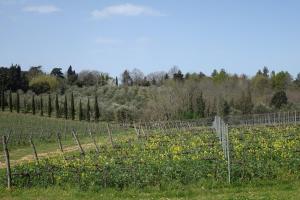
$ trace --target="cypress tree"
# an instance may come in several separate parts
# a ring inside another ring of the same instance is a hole
[[[1,106],[3,112],[5,109],[5,97],[4,90],[2,90],[1,93]]]
[[[116,83],[115,81],[117,87],[119,85],[118,82],[118,77],[116,77]]]
[[[71,95],[71,117],[73,121],[75,118],[75,112],[74,101],[74,97],[72,92]]]
[[[98,104],[97,95],[95,95],[94,107],[95,117],[95,121],[99,121],[100,113],[99,112],[99,108]]]
[[[18,114],[20,111],[20,96],[18,92],[16,94],[16,108]]]
[[[40,99],[40,115],[43,116],[43,99],[41,94]]]
[[[79,101],[79,121],[81,121],[83,117],[82,108],[81,98]]]
[[[23,96],[23,107],[24,105],[23,112],[26,113],[27,113],[27,101],[25,93]]]
[[[56,118],[59,118],[59,107],[58,96],[56,93],[55,100],[55,108],[56,114]]]
[[[65,119],[68,119],[68,110],[67,101],[67,97],[65,94],[64,107],[64,115]]]
[[[88,97],[87,106],[87,110],[86,117],[87,121],[90,121],[90,102]]]
[[[12,93],[10,89],[9,94],[9,107],[11,113],[13,111],[12,98]]]
[[[32,114],[35,115],[35,110],[36,112],[35,107],[35,98],[33,94],[32,97],[32,106],[31,104],[32,108]]]
[[[51,96],[52,95],[48,94],[48,117],[51,117],[52,111],[52,107]]]

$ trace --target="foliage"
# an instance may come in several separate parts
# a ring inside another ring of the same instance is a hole
[[[41,75],[41,76],[36,77],[32,79],[29,83],[29,87],[37,94],[45,93],[50,91],[54,91],[58,88],[59,84],[59,83],[56,77],[52,76],[45,75]]]
[[[51,75],[57,78],[59,78],[63,79],[64,78],[62,70],[62,68],[53,68],[50,74]]]
[[[48,94],[48,117],[51,117],[52,111],[52,101],[51,96],[52,95]]]
[[[65,119],[68,119],[68,108],[67,97],[65,94],[64,107],[64,115]]]
[[[9,94],[9,109],[11,113],[13,110],[12,96],[12,93],[10,89]]]
[[[277,90],[285,90],[290,82],[291,82],[291,76],[288,72],[284,72],[282,71],[276,74],[271,77],[272,87]]]
[[[44,108],[43,101],[43,97],[41,94],[40,99],[40,115],[43,116],[43,106]]]
[[[75,120],[75,109],[74,96],[72,92],[71,95],[71,119],[74,120]]]
[[[271,106],[273,106],[278,109],[280,109],[282,106],[287,104],[288,103],[288,99],[286,93],[283,91],[278,91],[280,92],[276,92],[273,96],[271,100]]]
[[[196,129],[188,131],[179,131],[175,129],[170,129],[168,134],[163,134],[159,130],[155,130],[148,136],[135,141],[128,137],[118,138],[115,149],[109,144],[102,145],[100,155],[92,151],[81,157],[75,155],[69,159],[65,159],[61,156],[44,159],[37,164],[33,163],[24,163],[13,168],[13,174],[29,174],[26,176],[14,176],[13,183],[15,187],[29,187],[38,186],[47,187],[51,185],[78,187],[82,189],[96,189],[108,187],[122,189],[126,187],[132,187],[143,188],[149,186],[161,186],[170,183],[176,183],[184,185],[196,183],[200,181],[205,182],[225,183],[227,179],[227,163],[217,137],[208,129]],[[255,182],[259,180],[293,180],[298,178],[300,161],[297,157],[299,145],[299,126],[289,126],[263,127],[234,128],[230,132],[230,154],[231,180],[233,184]],[[1,172],[0,176],[4,179],[4,174]]]
[[[31,100],[32,98],[31,106],[32,114],[35,115],[36,109],[35,101],[35,97],[33,94],[32,96]]]

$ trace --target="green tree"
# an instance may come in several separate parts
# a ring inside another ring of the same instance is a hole
[[[95,95],[94,107],[95,117],[95,121],[99,121],[100,114],[99,110],[98,101],[97,95]]]
[[[68,108],[67,101],[67,97],[65,94],[64,107],[64,115],[65,119],[68,119]]]
[[[51,75],[56,77],[57,78],[65,79],[64,78],[62,71],[62,68],[56,68],[58,67],[54,68],[53,68],[50,74]]]
[[[79,101],[79,114],[78,118],[79,116],[79,120],[80,122],[83,118],[82,106],[81,99]]]
[[[35,102],[35,98],[33,94],[32,96],[32,101],[31,105],[32,109],[32,114],[35,115],[36,111]]]
[[[20,111],[20,96],[18,91],[16,94],[16,108],[18,114]]]
[[[272,87],[278,91],[281,91],[286,89],[289,84],[290,84],[292,79],[290,74],[288,72],[284,72],[282,71],[276,74],[271,77]]]
[[[75,112],[74,97],[72,92],[71,95],[71,119],[74,120],[75,120]]]
[[[51,94],[48,94],[48,117],[51,117],[52,111],[52,103]]]
[[[3,89],[1,92],[1,106],[3,112],[5,109],[5,94]]]
[[[67,71],[67,80],[70,85],[74,84],[77,80],[78,79],[78,75],[76,74],[75,70],[73,70],[71,65],[70,65]]]
[[[12,96],[12,93],[10,89],[9,94],[9,107],[11,113],[13,110]]]
[[[288,103],[288,99],[286,94],[285,91],[280,91],[276,92],[273,96],[271,100],[271,106],[273,106],[278,109],[280,109],[282,106],[287,104]]]
[[[58,94],[56,94],[55,99],[55,108],[56,114],[56,118],[57,118],[61,117],[58,115],[60,115],[59,111],[59,107]]]
[[[43,116],[43,98],[41,94],[40,97],[40,115]]]
[[[89,97],[87,103],[86,116],[86,120],[89,121],[90,121],[90,104]]]

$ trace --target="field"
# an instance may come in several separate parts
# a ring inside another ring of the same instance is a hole
[[[50,119],[17,114],[1,113],[0,118],[1,134],[9,135],[8,147],[11,157],[12,169],[12,191],[2,190],[0,198],[7,199],[15,198],[24,199],[38,198],[46,194],[51,199],[72,199],[76,196],[95,199],[101,196],[108,199],[149,199],[166,198],[223,199],[273,199],[285,197],[289,199],[296,198],[299,193],[300,145],[300,126],[295,124],[270,126],[230,127],[229,136],[229,149],[230,161],[227,160],[217,135],[210,127],[194,126],[187,128],[157,126],[161,128],[144,128],[138,125],[91,123]],[[2,188],[6,187],[6,173],[3,157],[1,158],[0,184]],[[38,154],[39,161],[34,159],[33,149],[30,144],[30,137],[34,143]],[[72,131],[76,132],[82,148],[82,153],[72,135]],[[59,150],[58,135],[61,140],[63,148],[63,152]],[[228,181],[228,166],[230,170],[230,185]]]

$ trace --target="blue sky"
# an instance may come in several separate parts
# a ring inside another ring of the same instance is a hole
[[[184,72],[203,72],[209,74],[215,69],[225,68],[227,72],[252,75],[259,69],[266,66],[276,71],[286,70],[295,75],[300,72],[300,1],[259,0],[187,0],[183,1],[167,0],[122,1],[106,0],[38,0],[0,0],[0,66],[8,66],[13,63],[19,64],[26,69],[33,65],[41,65],[48,71],[55,67],[62,67],[65,71],[70,64],[78,71],[85,69],[93,69],[118,75],[125,69],[139,68],[146,73],[163,70],[167,71],[175,64]]]

